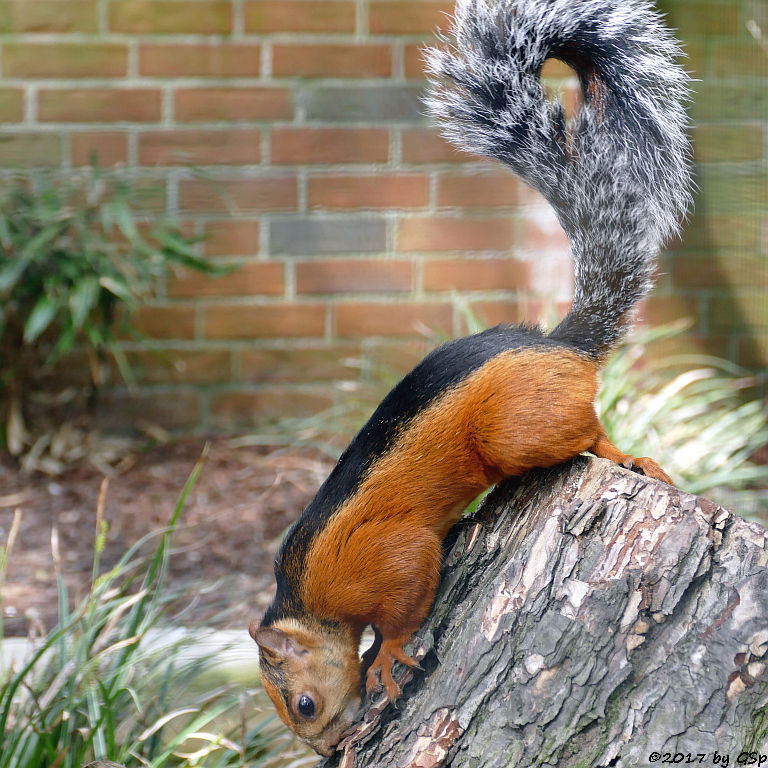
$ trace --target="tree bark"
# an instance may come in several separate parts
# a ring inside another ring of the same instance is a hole
[[[472,517],[459,523],[449,541],[441,582],[431,614],[407,650],[420,659],[423,671],[398,668],[404,695],[395,708],[376,697],[355,739],[323,765],[405,768],[547,766],[633,766],[677,764],[768,764],[768,531],[706,500],[629,472],[607,461],[581,457],[565,465],[503,482]]]

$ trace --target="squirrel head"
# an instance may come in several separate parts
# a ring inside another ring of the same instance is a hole
[[[343,735],[357,719],[361,707],[360,684],[360,664],[357,645],[352,633],[325,627],[310,627],[293,619],[283,619],[269,626],[258,626],[257,621],[251,624],[249,632],[259,647],[262,684],[273,703],[281,720],[301,739],[323,756],[331,756]]]

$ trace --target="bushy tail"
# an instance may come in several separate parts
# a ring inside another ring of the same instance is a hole
[[[690,165],[684,104],[688,97],[688,77],[676,61],[681,51],[659,16],[645,0],[458,0],[450,47],[428,49],[425,56],[433,83],[427,106],[442,123],[446,137],[462,149],[500,159],[551,203],[570,240],[575,266],[575,290],[572,310],[552,334],[596,357],[604,356],[622,335],[633,306],[649,291],[655,257],[666,239],[675,232],[690,202]],[[548,101],[539,78],[542,66],[548,57],[563,60],[579,73],[584,105],[567,124],[561,103]]]

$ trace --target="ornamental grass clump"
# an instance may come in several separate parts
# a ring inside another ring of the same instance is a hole
[[[285,752],[287,736],[273,717],[260,714],[258,693],[246,691],[244,684],[216,684],[216,660],[195,652],[195,636],[169,624],[166,609],[171,598],[166,586],[171,538],[186,498],[201,468],[198,462],[184,489],[167,528],[138,542],[107,572],[99,576],[101,553],[107,531],[101,520],[106,487],[101,494],[97,516],[97,534],[91,592],[74,612],[69,610],[65,582],[58,575],[60,623],[51,633],[34,643],[31,655],[16,670],[0,669],[0,768],[80,768],[92,761],[112,761],[127,768],[260,768],[279,751]],[[142,554],[153,539],[158,541],[151,555]],[[7,552],[0,552],[0,566],[6,560]]]
[[[601,419],[612,441],[630,455],[651,455],[666,470],[681,489],[716,501],[739,515],[768,521],[768,465],[756,462],[755,457],[768,443],[768,415],[765,402],[754,395],[757,383],[755,377],[726,360],[708,355],[660,355],[653,351],[654,344],[680,333],[684,325],[662,327],[638,334],[611,357],[604,369],[598,403]]]

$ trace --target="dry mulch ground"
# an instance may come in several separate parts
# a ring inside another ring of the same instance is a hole
[[[182,592],[183,622],[242,629],[270,603],[273,587],[272,561],[282,533],[311,499],[333,464],[326,456],[308,449],[233,448],[225,438],[211,441],[203,469],[182,513],[181,524],[174,537],[168,588]],[[58,478],[23,475],[7,461],[0,461],[0,545],[6,544],[15,508],[23,511],[20,531],[9,561],[3,595],[5,635],[16,636],[50,629],[57,620],[57,592],[51,530],[57,531],[60,567],[73,601],[87,593],[91,581],[97,502],[103,475],[90,467],[79,467]],[[185,482],[203,448],[204,440],[169,445],[141,454],[130,471],[109,480],[104,517],[110,527],[102,561],[105,568],[112,566],[138,538],[167,524]]]

